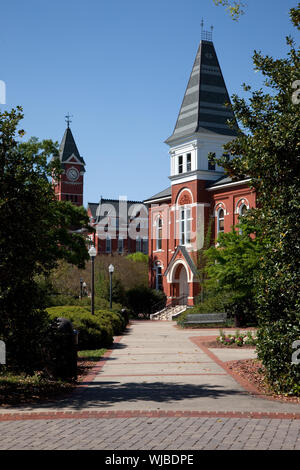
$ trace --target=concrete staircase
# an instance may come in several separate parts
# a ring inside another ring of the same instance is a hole
[[[183,312],[187,309],[187,305],[178,305],[172,306],[168,306],[163,309],[162,310],[150,315],[150,320],[157,320],[170,321],[174,318],[176,318],[179,314]]]

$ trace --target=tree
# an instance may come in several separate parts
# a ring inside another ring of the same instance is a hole
[[[260,237],[256,232],[256,237],[251,236],[254,230],[249,221],[241,221],[237,227],[232,227],[232,231],[228,233],[220,233],[218,237],[218,246],[212,246],[204,252],[207,259],[206,269],[207,277],[206,286],[216,293],[222,293],[227,300],[226,309],[234,315],[236,326],[244,326],[249,323],[256,321],[255,310],[256,312],[255,297],[255,279],[259,266],[263,251],[263,245]]]
[[[244,12],[243,7],[244,9],[245,5],[241,0],[214,0],[214,2],[217,6],[221,5],[226,7],[226,10],[230,12],[229,13],[234,21],[237,21]]]
[[[237,138],[223,148],[234,157],[230,160],[223,157],[217,161],[233,179],[250,178],[250,186],[255,189],[257,197],[257,208],[253,213],[255,225],[260,227],[260,231],[266,242],[255,285],[256,299],[260,324],[258,348],[258,353],[266,370],[268,380],[276,390],[287,393],[300,393],[300,369],[298,364],[293,364],[291,360],[293,351],[292,343],[300,338],[299,288],[299,233],[300,227],[299,206],[299,179],[300,175],[299,160],[299,118],[300,104],[295,94],[299,78],[299,53],[291,37],[287,37],[289,51],[286,59],[274,59],[255,51],[253,58],[255,69],[263,74],[267,91],[260,90],[252,92],[251,87],[244,85],[244,90],[251,93],[249,100],[242,99],[234,95],[232,101],[235,115],[244,129]],[[300,9],[299,5],[290,12],[290,16],[295,26],[299,28],[299,15]]]
[[[0,338],[6,342],[9,363],[25,370],[33,370],[39,357],[40,342],[47,325],[47,317],[43,312],[43,294],[35,279],[36,275],[43,274],[47,276],[56,265],[58,260],[63,259],[83,268],[88,255],[83,236],[73,231],[76,227],[88,227],[88,216],[83,208],[74,206],[70,203],[56,200],[50,179],[53,173],[58,176],[60,171],[56,162],[48,163],[49,157],[57,155],[57,147],[50,139],[39,142],[35,137],[26,142],[16,140],[24,135],[24,130],[17,130],[23,117],[22,108],[19,107],[8,112],[0,113],[0,219],[1,223],[0,240]]]

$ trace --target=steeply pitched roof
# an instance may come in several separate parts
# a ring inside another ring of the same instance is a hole
[[[68,127],[67,127],[60,145],[59,152],[59,157],[61,162],[64,163],[73,155],[84,165],[85,165],[85,163],[83,159],[80,155],[70,128]]]
[[[90,209],[91,214],[93,218],[96,218],[96,212],[99,204],[97,203],[88,203],[88,209]]]
[[[227,120],[235,120],[234,114],[230,107],[225,106],[225,103],[230,103],[230,100],[214,46],[212,41],[202,40],[198,49],[193,67],[173,133],[165,142],[170,143],[179,138],[186,137],[195,133],[212,133],[233,136],[237,136],[237,126],[234,130],[227,125]]]
[[[113,217],[120,217],[120,199],[106,199],[101,197],[99,203],[89,203],[88,206],[92,212],[93,216],[96,220],[97,223],[108,215],[113,215]],[[144,208],[146,214],[146,207],[142,201],[136,201],[126,200],[123,202],[127,203],[127,213],[129,217],[135,205],[139,206]],[[145,216],[145,214],[141,214],[141,217]],[[102,205],[102,210],[101,208]],[[134,208],[137,209],[139,208]]]
[[[176,259],[179,252],[181,252],[183,256],[191,270],[194,275],[194,276],[198,276],[197,269],[185,246],[181,245],[178,245],[172,257],[164,274],[164,276],[168,276],[167,275],[171,269]]]
[[[164,190],[156,194],[149,198],[148,198],[144,201],[145,203],[149,202],[153,200],[169,198],[170,197],[171,199],[171,187],[169,187]]]

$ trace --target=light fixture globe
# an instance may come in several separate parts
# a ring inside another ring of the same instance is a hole
[[[114,266],[111,264],[110,264],[108,269],[109,271],[109,273],[113,273],[114,271]]]
[[[88,252],[90,257],[93,258],[96,256],[97,252],[95,247],[93,246],[92,245]]]

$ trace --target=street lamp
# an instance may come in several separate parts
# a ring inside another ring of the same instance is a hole
[[[83,295],[83,280],[80,276],[80,299],[82,299]]]
[[[111,264],[110,263],[108,270],[109,270],[110,280],[110,309],[112,309],[112,275],[114,271],[114,266]]]
[[[92,263],[92,273],[91,290],[91,310],[92,316],[94,313],[94,260],[97,253],[97,252],[93,244],[89,250],[89,255],[91,259]]]

